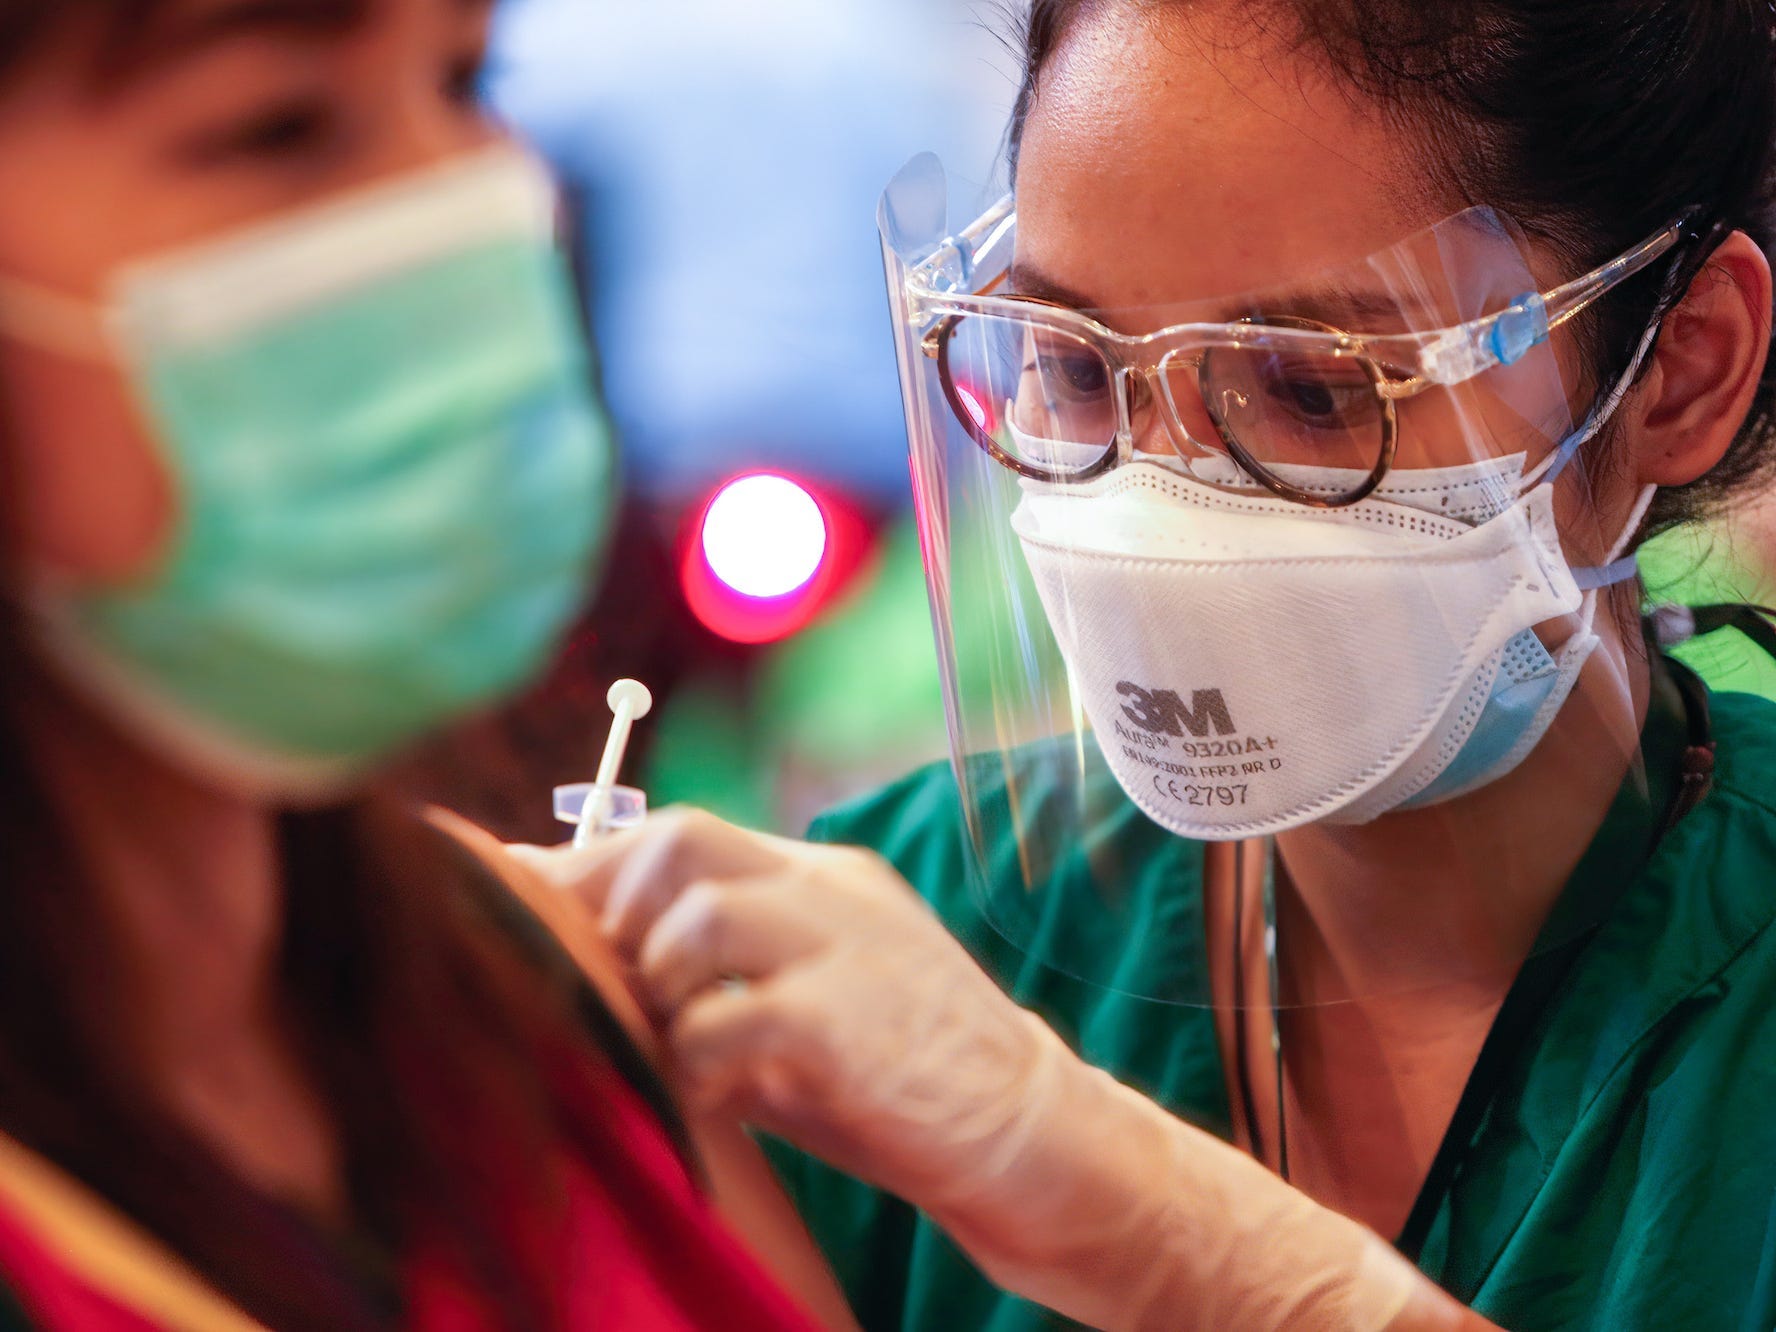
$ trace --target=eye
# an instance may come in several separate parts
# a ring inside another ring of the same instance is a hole
[[[338,129],[337,119],[331,107],[320,99],[304,99],[268,107],[227,127],[198,139],[191,154],[201,161],[224,161],[236,159],[283,159],[320,151],[331,141]]]
[[[1046,392],[1065,394],[1077,400],[1099,397],[1108,391],[1110,372],[1103,359],[1089,348],[1069,337],[1032,337],[1024,372],[1038,374]]]
[[[1095,396],[1103,393],[1108,385],[1107,372],[1102,362],[1093,357],[1081,355],[1044,357],[1041,367],[1044,377],[1053,383],[1057,383],[1078,396]]]
[[[482,53],[464,56],[452,62],[446,72],[442,89],[447,99],[456,104],[469,107],[479,107],[484,98],[486,71],[486,60]]]
[[[1321,429],[1346,430],[1365,424],[1379,411],[1374,388],[1365,375],[1335,364],[1296,364],[1272,362],[1261,379],[1265,399],[1301,424]]]

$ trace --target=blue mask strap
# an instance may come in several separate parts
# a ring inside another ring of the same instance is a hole
[[[1576,586],[1582,591],[1611,586],[1636,576],[1638,572],[1637,555],[1630,554],[1603,566],[1573,568],[1571,572]]]
[[[1594,413],[1592,418],[1559,446],[1550,465],[1541,479],[1550,484],[1556,481],[1584,443],[1588,442],[1602,424],[1602,420]]]

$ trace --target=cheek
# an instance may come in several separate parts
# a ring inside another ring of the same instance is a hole
[[[1606,434],[1585,447],[1597,446],[1601,457],[1592,463],[1576,462],[1556,485],[1554,512],[1564,547],[1574,564],[1594,567],[1603,563],[1611,545],[1617,542],[1632,515],[1640,493],[1632,479],[1624,473],[1613,451],[1620,445]]]
[[[87,584],[116,584],[145,575],[153,566],[171,525],[174,507],[171,482],[122,376],[107,367],[86,365],[8,345],[0,348],[0,443],[4,449],[10,496],[6,520],[15,540],[14,557],[28,566],[45,567]]]

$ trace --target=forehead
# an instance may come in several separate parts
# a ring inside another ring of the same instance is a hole
[[[102,62],[127,74],[160,58],[174,57],[238,36],[266,33],[330,35],[361,26],[378,6],[378,0],[110,0],[90,8],[83,31]]]
[[[484,19],[496,0],[105,0],[66,14],[63,50],[97,79],[96,91],[107,94],[129,91],[133,86],[208,55],[248,42],[292,50],[383,31],[399,20],[436,17]]]
[[[1287,285],[1360,259],[1442,219],[1463,206],[1434,187],[1424,156],[1431,146],[1327,76],[1315,63],[1259,37],[1221,5],[1209,16],[1184,6],[1109,5],[1087,12],[1047,61],[1025,129],[1018,174],[1019,262],[1103,309],[1132,308]]]

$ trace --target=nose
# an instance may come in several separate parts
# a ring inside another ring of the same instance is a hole
[[[1173,441],[1156,397],[1157,389],[1152,377],[1155,372],[1147,369],[1131,369],[1124,372],[1123,391],[1127,422],[1133,453],[1147,455],[1168,455],[1174,451]]]
[[[1151,451],[1168,450],[1186,460],[1225,453],[1225,443],[1203,397],[1201,362],[1180,359],[1164,368],[1151,371],[1150,391],[1155,400],[1153,416],[1159,420],[1150,433],[1155,441]]]
[[[466,59],[473,48],[465,43],[464,19],[456,13],[460,6],[444,6],[436,0],[393,0],[381,8],[378,22],[353,49],[351,56],[364,98],[360,111],[374,130],[364,136],[364,150],[356,166],[370,180],[419,170],[492,144],[503,135],[488,113],[454,84],[457,75],[452,65]]]
[[[436,85],[414,77],[389,81],[379,110],[383,131],[373,169],[382,175],[424,168],[490,145],[502,138],[502,132],[489,118],[451,103],[439,95]]]

